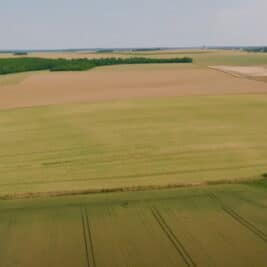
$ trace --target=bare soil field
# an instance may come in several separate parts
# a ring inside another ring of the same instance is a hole
[[[234,74],[238,76],[259,77],[267,77],[267,66],[211,66],[211,68]]]
[[[92,102],[110,100],[152,97],[171,96],[198,95],[252,94],[263,93],[267,93],[267,84],[262,82],[236,78],[226,73],[190,64],[185,66],[173,64],[156,65],[140,65],[103,67],[83,72],[62,72],[58,73],[42,72],[29,73],[28,75],[19,74],[4,76],[0,77],[0,109],[33,106],[78,102]]]

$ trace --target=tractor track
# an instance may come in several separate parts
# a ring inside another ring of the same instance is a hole
[[[96,267],[96,263],[94,254],[94,250],[92,236],[88,218],[87,209],[85,208],[81,208],[81,218],[83,231],[84,243],[85,248],[86,258],[87,267]]]
[[[186,265],[190,267],[194,267],[197,266],[190,255],[185,248],[182,243],[177,237],[172,230],[163,217],[158,210],[159,209],[153,208],[151,210],[153,216],[158,223],[162,230],[173,245],[176,250],[178,253],[182,258]]]
[[[211,193],[210,196],[211,199],[218,201],[222,210],[233,219],[255,235],[266,243],[267,243],[267,237],[266,233],[265,233],[259,229],[253,224],[246,219],[240,215],[235,211],[231,208],[224,204],[220,198],[213,193]]]

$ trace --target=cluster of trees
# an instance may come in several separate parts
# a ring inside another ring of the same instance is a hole
[[[4,58],[0,59],[0,74],[6,74],[22,72],[33,71],[43,70],[58,71],[76,71],[87,70],[96,66],[87,60],[79,59],[72,60],[62,59],[51,59],[37,58],[33,58],[27,57],[29,58]]]
[[[155,51],[159,51],[162,49],[158,48],[139,48],[135,49],[132,49],[133,52],[144,52]]]
[[[123,65],[128,64],[126,65],[133,64],[155,64],[174,63],[191,63],[193,62],[192,58],[186,58],[188,57],[180,58],[169,58],[165,59],[161,58],[154,58],[136,57],[131,57],[127,58],[105,58],[93,59],[87,60],[96,66],[115,65]]]
[[[70,59],[72,60],[64,59],[55,59],[33,58],[22,58],[4,58],[0,59],[0,74],[5,74],[22,72],[43,70],[58,71],[77,71],[88,70],[95,67],[100,66],[112,65],[135,64],[150,64],[157,63],[155,64],[172,63],[192,63],[192,58],[186,58],[188,57],[180,58],[159,59],[151,58],[133,58],[111,58],[89,59]]]
[[[256,48],[247,48],[246,51],[251,52],[263,52],[267,53],[267,47],[258,47]]]
[[[14,52],[13,55],[17,56],[21,56],[28,55],[28,53],[23,51],[16,51],[18,52]]]
[[[99,53],[112,53],[115,51],[112,49],[100,49],[95,52]]]

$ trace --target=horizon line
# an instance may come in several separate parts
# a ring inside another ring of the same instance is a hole
[[[253,48],[261,48],[266,46],[264,45],[222,45],[208,46],[202,45],[204,46],[166,46],[162,47],[158,46],[154,46],[148,47],[149,46],[139,47],[105,47],[83,48],[51,48],[47,49],[45,48],[37,49],[33,48],[33,49],[29,48],[25,49],[20,48],[16,49],[0,49],[0,53],[24,52],[59,52],[57,51],[66,52],[88,51],[90,51],[91,52],[105,50],[121,51],[142,50],[151,49],[151,50],[155,49],[160,50],[172,50],[201,49],[232,49]]]

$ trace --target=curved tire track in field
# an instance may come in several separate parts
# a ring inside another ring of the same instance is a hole
[[[157,208],[152,208],[151,211],[153,216],[159,225],[162,230],[173,245],[178,253],[182,258],[187,266],[191,267],[192,265],[193,267],[197,266],[190,255],[185,248],[182,243],[177,237],[172,230],[163,217],[160,213]]]
[[[267,243],[267,234],[262,231],[259,229],[253,224],[248,221],[248,220],[241,216],[235,211],[231,208],[225,205],[220,198],[213,193],[211,193],[210,196],[213,200],[217,200],[218,201],[220,205],[222,210],[233,219],[255,235],[266,243]]]
[[[87,267],[96,267],[96,263],[95,260],[93,242],[89,222],[87,210],[86,208],[81,208],[81,217],[83,232],[84,242],[86,258]]]

